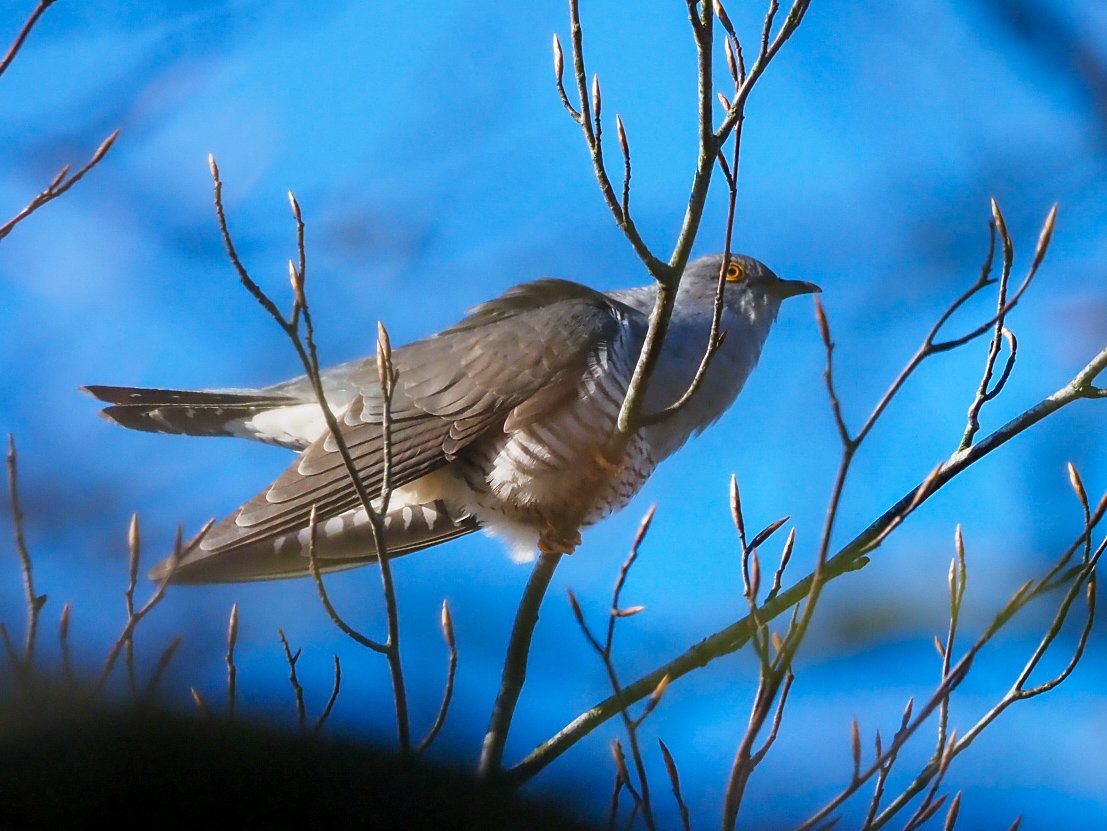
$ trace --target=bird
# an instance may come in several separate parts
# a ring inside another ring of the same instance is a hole
[[[390,408],[390,492],[386,507],[379,496],[385,476],[384,401],[375,355],[347,362],[320,372],[323,391],[358,472],[380,515],[387,558],[435,546],[481,529],[503,539],[515,561],[529,561],[542,552],[572,553],[580,541],[579,531],[627,504],[659,464],[715,421],[732,405],[754,367],[784,298],[822,291],[815,283],[779,278],[768,266],[750,256],[714,254],[691,261],[682,274],[662,351],[644,393],[644,413],[659,412],[681,397],[694,378],[707,348],[720,277],[723,283],[722,340],[692,398],[664,418],[635,429],[618,459],[607,458],[608,444],[645,338],[657,288],[652,285],[604,292],[569,280],[547,278],[523,283],[474,308],[455,326],[391,351],[395,381]],[[209,529],[180,556],[169,557],[151,571],[151,579],[193,584],[277,579],[311,574],[312,515],[314,511],[314,560],[320,573],[346,569],[377,561],[372,523],[348,474],[309,377],[303,376],[269,386],[190,391],[92,385],[81,388],[107,405],[100,415],[125,428],[174,434],[241,437],[290,448],[300,454],[273,483]]]

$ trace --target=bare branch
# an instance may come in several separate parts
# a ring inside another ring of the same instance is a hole
[[[295,704],[299,728],[302,732],[306,730],[306,712],[303,689],[298,679],[296,666],[302,652],[298,648],[295,653],[292,652],[283,630],[279,628],[278,632],[286,660],[290,670],[289,681],[294,693]]]
[[[685,391],[676,401],[657,413],[641,415],[639,424],[648,425],[662,421],[678,412],[688,404],[702,385],[711,362],[725,339],[726,332],[721,329],[724,306],[724,299],[727,269],[730,265],[731,246],[736,212],[737,188],[737,175],[739,163],[743,122],[739,121],[734,131],[731,164],[727,164],[720,144],[716,154],[728,185],[728,213],[725,225],[723,255],[714,300],[708,338],[699,366]]]
[[[142,696],[142,700],[147,702],[153,700],[160,682],[180,645],[183,640],[183,636],[176,636],[169,644],[160,656],[153,673]]]
[[[1092,559],[1075,573],[1051,625],[1010,690],[960,738],[950,737],[938,758],[927,765],[903,791],[875,818],[870,827],[876,830],[885,824],[915,796],[930,785],[932,794],[937,788],[932,783],[938,779],[954,758],[968,748],[979,734],[1015,702],[1045,693],[1067,678],[1081,657],[1089,635],[1094,616],[1095,568],[1107,544],[1106,539]],[[1023,689],[1023,685],[1057,636],[1077,595],[1083,586],[1088,599],[1088,613],[1072,657],[1064,670],[1052,679],[1030,690]],[[1047,577],[1036,582],[1034,588],[1021,587],[996,617],[992,624],[961,660],[951,674],[951,680],[962,676],[974,656],[1008,620],[1031,600],[1053,587]],[[939,689],[939,694],[947,697],[953,684],[946,682]],[[1061,559],[1062,563],[1068,556],[1067,552]]]
[[[334,667],[334,680],[332,691],[324,708],[317,720],[313,728],[313,735],[318,735],[329,718],[340,692],[342,675],[340,661],[338,655],[333,655]]]
[[[452,698],[458,657],[453,625],[448,603],[444,600],[442,605],[441,624],[443,635],[447,645],[449,653],[446,683],[444,688],[443,697],[438,713],[429,732],[417,748],[418,752],[424,752],[433,742],[444,725]]]
[[[71,616],[71,604],[66,602],[61,612],[59,627],[59,640],[61,652],[63,675],[67,682],[73,682],[72,654],[69,639],[69,632]]]
[[[624,161],[624,171],[621,206],[623,216],[629,218],[630,214],[629,200],[631,176],[631,164],[629,144],[621,116],[617,112],[616,117],[617,134]]]
[[[333,605],[324,584],[318,562],[317,551],[317,512],[313,504],[309,517],[309,535],[308,556],[309,570],[314,581],[322,604],[332,622],[341,631],[361,646],[382,654],[387,654],[388,646],[369,638],[349,625]]]
[[[10,510],[12,519],[14,539],[22,575],[26,610],[26,632],[22,657],[18,655],[11,644],[8,650],[18,676],[24,684],[29,683],[33,670],[39,617],[42,609],[47,600],[47,596],[37,594],[34,584],[32,562],[25,538],[24,521],[19,495],[17,452],[13,434],[9,434],[7,463]],[[64,611],[63,616],[67,620],[68,616]]]
[[[140,545],[138,514],[132,514],[128,535],[129,568],[128,579],[128,584],[124,594],[126,610],[129,619],[134,617],[134,592],[136,588],[139,567]],[[127,677],[133,698],[137,700],[137,682],[135,674],[133,631],[126,637],[124,654]]]
[[[651,507],[642,520],[628,556],[621,567],[612,594],[605,640],[602,644],[588,627],[579,604],[570,589],[568,596],[574,616],[587,640],[600,657],[608,677],[613,693],[618,699],[621,695],[622,687],[613,659],[613,642],[616,623],[619,619],[640,612],[643,607],[634,607],[625,610],[620,607],[620,597],[630,570],[637,559],[640,547],[649,529],[656,507]],[[655,827],[648,780],[638,737],[638,728],[653,711],[662,699],[669,682],[668,677],[662,677],[652,692],[645,707],[637,718],[633,717],[626,706],[621,708],[621,715],[634,762],[639,786],[637,792],[632,788],[628,774],[626,784],[636,796],[636,805],[647,827],[652,831]]]
[[[592,160],[594,172],[604,199],[616,222],[650,273],[659,278],[667,272],[666,265],[654,255],[641,237],[633,221],[617,195],[606,169],[601,146],[600,114],[596,105],[600,103],[598,82],[594,82],[591,105],[583,51],[583,36],[580,21],[578,0],[569,0],[573,67],[572,71],[577,88],[578,110],[569,101],[562,82],[563,58],[559,39],[554,35],[554,67],[558,91],[564,107],[581,128]],[[624,152],[624,173],[630,157]],[[629,186],[629,179],[625,176],[625,188]]]
[[[613,785],[611,797],[609,803],[608,818],[607,831],[614,831],[617,821],[618,816],[621,791],[624,785],[624,779],[621,770],[616,765],[616,772]]]
[[[690,831],[690,822],[689,811],[682,795],[678,768],[668,748],[662,740],[658,739],[659,744],[675,798],[680,812],[683,831]]]
[[[1070,381],[971,447],[951,456],[934,479],[932,487],[919,504],[926,501],[946,483],[1013,438],[1023,433],[1045,418],[1074,402],[1089,397],[1096,377],[1107,367],[1107,346]],[[630,704],[649,694],[663,675],[675,680],[723,655],[735,652],[748,642],[756,624],[753,616],[747,615],[729,626],[704,639],[679,656],[623,688],[623,698]],[[619,701],[613,696],[590,708],[541,745],[510,771],[512,781],[522,781],[530,778],[594,728],[619,713]],[[863,566],[872,550],[871,543],[880,536],[885,526],[916,501],[919,487],[910,490],[867,528],[826,561],[822,580],[830,580]],[[758,615],[762,623],[774,619],[808,595],[816,575],[810,574],[759,607]]]
[[[343,622],[326,598],[317,563],[309,565],[325,607],[339,628],[364,646],[384,654],[389,665],[400,747],[405,753],[410,747],[410,726],[400,650],[397,602],[389,558],[387,554],[382,517],[373,505],[334,413],[328,405],[322,381],[310,309],[304,289],[306,278],[306,254],[304,225],[299,204],[290,191],[289,198],[296,226],[298,265],[289,267],[294,296],[293,314],[287,319],[251,277],[239,258],[229,231],[222,203],[222,183],[214,156],[209,156],[217,218],[227,252],[242,284],[285,333],[301,362],[350,482],[369,521],[380,571],[389,637],[382,646],[358,634]],[[392,389],[397,378],[388,351],[381,352],[380,337],[387,343],[387,333],[379,325],[378,359],[388,364],[378,366],[383,397],[382,436],[383,465],[386,471],[381,497],[381,510],[386,511],[391,487],[389,472],[391,467],[390,415]],[[304,335],[301,339],[299,324],[302,319]]]
[[[527,661],[534,629],[537,623],[540,605],[562,555],[558,553],[541,553],[537,559],[517,610],[510,638],[499,691],[485,736],[478,768],[479,774],[487,780],[501,775],[503,754],[509,728],[526,675]]]
[[[958,347],[973,340],[991,329],[995,323],[1015,308],[1036,275],[1051,242],[1057,214],[1057,205],[1055,204],[1048,213],[1040,233],[1031,265],[1021,284],[1007,302],[1002,305],[996,315],[964,335],[947,341],[932,343],[931,352],[937,353]],[[1001,234],[1004,238],[1005,269],[1011,267],[1006,263],[1010,255],[1010,239],[1004,226]],[[1001,216],[996,205],[994,212],[996,216]]]
[[[71,165],[64,166],[47,187],[38,194],[18,213],[0,227],[0,240],[4,239],[18,224],[49,202],[61,196],[77,183],[94,167],[99,163],[111,148],[121,131],[116,130],[103,141],[87,163],[76,172],[70,175]]]
[[[620,606],[621,593],[631,568],[637,560],[640,548],[649,530],[656,511],[656,504],[650,506],[640,523],[627,558],[622,565],[613,590],[605,646],[602,652],[610,656],[612,648],[616,620],[620,617],[627,616]]]
[[[564,75],[564,59],[563,52],[558,35],[554,33],[553,40],[554,70],[556,79],[557,89],[563,105],[573,119],[581,124],[582,115],[572,106],[567,96],[564,86],[563,73]]]
[[[839,436],[843,446],[847,448],[855,444],[855,440],[851,436],[843,418],[840,401],[836,391],[833,379],[833,356],[834,344],[831,338],[827,318],[821,300],[816,296],[815,301],[816,319],[821,338],[823,342],[826,356],[824,375],[825,382]],[[857,441],[862,440],[863,436],[859,436]]]
[[[795,542],[796,534],[795,528],[791,528],[783,548],[779,564],[774,574],[773,581],[769,592],[766,597],[766,602],[775,598],[781,588],[783,577],[789,563]]]
[[[0,77],[6,71],[23,45],[26,39],[40,18],[49,7],[53,5],[56,0],[40,0],[26,20],[6,54],[0,61]]]
[[[99,693],[110,675],[121,652],[127,644],[132,642],[134,631],[149,612],[160,603],[180,560],[197,546],[213,524],[214,520],[208,522],[187,545],[183,545],[179,528],[171,556],[164,576],[153,594],[141,608],[135,610],[132,603],[128,601],[128,619],[120,635],[109,652],[99,676],[93,687],[93,696]],[[129,567],[137,572],[137,555],[139,547],[137,521],[133,521],[130,530],[132,560],[136,562]]]
[[[776,741],[782,721],[784,711],[794,679],[794,675],[790,669],[785,672],[784,681],[778,694],[777,702],[769,732],[761,747],[751,758],[754,765],[758,765]]]
[[[228,625],[227,646],[225,661],[227,666],[228,718],[233,720],[236,712],[237,670],[234,659],[234,655],[238,633],[238,605],[234,603],[231,609]]]

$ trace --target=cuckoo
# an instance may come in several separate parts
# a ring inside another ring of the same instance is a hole
[[[516,560],[529,560],[539,551],[573,551],[581,529],[623,506],[639,491],[658,463],[719,418],[735,399],[756,363],[784,298],[821,290],[813,283],[780,279],[765,265],[750,257],[713,255],[691,262],[682,276],[664,346],[644,395],[644,412],[657,412],[681,397],[696,374],[708,342],[719,279],[723,274],[722,342],[692,399],[669,416],[634,431],[619,459],[608,458],[609,441],[645,337],[656,290],[651,286],[603,292],[566,280],[544,279],[522,284],[477,307],[455,326],[392,351],[397,380],[390,409],[391,496],[381,518],[387,557],[413,552],[483,529],[504,539]],[[274,579],[308,574],[311,511],[316,510],[315,558],[322,572],[350,568],[377,560],[372,528],[306,376],[265,387],[193,391],[90,386],[85,390],[108,405],[101,415],[126,428],[177,434],[244,437],[297,450],[300,456],[271,485],[211,528],[172,569],[172,582],[197,583]],[[375,356],[331,367],[320,374],[325,395],[369,495],[380,494],[384,474],[383,402]],[[169,574],[169,559],[151,572],[156,580]]]

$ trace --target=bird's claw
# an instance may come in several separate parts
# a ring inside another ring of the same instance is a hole
[[[577,546],[581,544],[582,540],[579,530],[574,533],[571,538],[559,534],[551,529],[539,537],[538,544],[539,551],[543,554],[573,554]]]

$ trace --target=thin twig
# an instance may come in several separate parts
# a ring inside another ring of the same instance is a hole
[[[795,676],[789,668],[786,672],[783,684],[778,695],[778,699],[769,731],[762,745],[754,755],[752,760],[755,766],[761,761],[776,741],[783,718],[783,714]]]
[[[616,767],[617,779],[632,797],[633,801],[633,806],[625,827],[630,830],[639,812],[641,804],[641,796],[632,783],[626,764],[625,754],[620,741],[617,737],[612,741],[611,748]],[[612,805],[612,814],[610,818],[610,826],[614,827],[617,816],[617,792],[613,794]]]
[[[651,274],[658,276],[667,273],[666,265],[654,255],[641,237],[628,211],[623,211],[622,204],[607,173],[597,129],[599,122],[599,112],[593,117],[583,51],[583,33],[579,15],[578,0],[569,0],[571,34],[572,74],[576,84],[579,110],[569,103],[561,79],[562,63],[560,42],[554,37],[555,72],[558,79],[558,89],[563,105],[581,128],[592,159],[594,172],[606,203],[618,225]]]
[[[236,712],[237,684],[237,670],[234,657],[238,634],[238,605],[233,603],[229,617],[227,639],[227,648],[225,660],[227,667],[227,693],[228,719],[234,720]]]
[[[982,324],[960,337],[932,344],[932,351],[936,353],[956,348],[975,339],[992,328],[995,323],[1014,309],[1034,279],[1051,243],[1058,207],[1055,203],[1049,211],[1040,231],[1033,259],[1025,277],[1009,300],[990,318]],[[1005,258],[1009,255],[1010,240],[1005,227],[1000,230],[1004,237]],[[998,205],[993,212],[999,214]]]
[[[4,239],[17,225],[47,203],[61,196],[77,183],[94,167],[99,163],[111,148],[120,132],[116,130],[107,137],[96,150],[88,162],[75,173],[70,175],[71,165],[64,166],[47,187],[38,194],[19,212],[0,227],[0,240]]]
[[[1017,349],[1014,335],[1007,330],[1004,325],[1007,312],[1007,296],[1013,258],[1013,246],[1003,217],[997,202],[992,199],[993,227],[998,229],[1003,243],[1003,265],[997,293],[997,309],[994,325],[994,333],[988,349],[981,381],[968,412],[966,427],[958,447],[963,448],[968,446],[979,429],[979,414],[985,403],[999,394],[1005,384],[1013,367]],[[1006,337],[1010,345],[1010,355],[1003,373],[993,389],[989,388],[1002,341]]]
[[[317,720],[313,729],[313,735],[318,735],[329,718],[339,695],[341,687],[341,665],[338,655],[333,655],[334,667],[334,682],[332,687],[332,691],[324,708]]]
[[[736,828],[738,815],[743,797],[750,778],[757,766],[774,743],[783,717],[783,712],[794,677],[789,665],[783,662],[784,652],[779,652],[777,661],[770,665],[763,661],[759,675],[759,681],[747,728],[738,744],[724,795],[722,828],[726,831],[732,831]],[[773,716],[769,733],[761,747],[754,751],[755,742],[770,714]]]
[[[410,750],[410,726],[400,648],[399,614],[390,560],[388,555],[381,516],[387,512],[392,488],[392,472],[391,409],[397,374],[393,365],[389,337],[384,325],[378,321],[377,366],[382,402],[382,478],[380,490],[380,510],[374,523],[382,588],[386,601],[385,608],[388,634],[386,658],[389,665],[401,749],[404,753]],[[318,372],[318,364],[311,335],[310,320],[305,302],[304,310],[305,322],[308,327],[308,342],[312,352],[313,362]]]
[[[202,716],[206,717],[210,716],[210,712],[200,692],[194,687],[190,687],[190,693],[196,706],[198,711]]]
[[[649,530],[656,508],[652,505],[641,522],[628,555],[621,567],[613,589],[605,638],[602,644],[593,634],[573,593],[569,591],[570,604],[579,627],[602,661],[615,697],[620,697],[622,688],[614,662],[613,646],[616,623],[621,619],[641,612],[645,607],[639,606],[622,609],[620,602],[621,595],[631,568],[637,560],[640,548]],[[641,815],[648,829],[655,829],[655,824],[647,775],[638,737],[638,728],[660,701],[668,684],[668,679],[663,679],[651,695],[646,706],[637,718],[633,717],[625,706],[621,713],[639,784],[637,803]]]
[[[994,618],[991,624],[943,678],[934,694],[912,722],[908,710],[890,748],[862,773],[796,831],[813,828],[835,810],[866,781],[879,771],[878,793],[874,797],[864,829],[879,829],[908,804],[913,797],[930,786],[930,794],[912,820],[917,824],[925,813],[932,808],[940,779],[952,760],[969,746],[980,732],[1014,702],[1038,695],[1051,689],[1066,678],[1082,655],[1094,615],[1094,570],[1107,544],[1106,539],[1092,559],[1078,570],[1059,606],[1053,622],[1021,674],[1006,695],[962,737],[951,735],[910,784],[878,814],[874,816],[886,774],[899,750],[935,709],[942,708],[953,690],[965,676],[975,657],[1003,626],[1033,599],[1052,589],[1054,584],[1046,577],[1020,588]],[[1059,633],[1073,601],[1083,585],[1087,587],[1089,610],[1085,625],[1069,664],[1058,676],[1026,695],[1021,686]],[[1086,530],[1072,547],[1080,544]],[[1068,559],[1067,550],[1060,560]]]
[[[718,156],[723,168],[728,186],[728,211],[725,225],[723,254],[713,306],[708,338],[699,366],[683,394],[671,404],[656,413],[641,415],[640,424],[649,425],[662,421],[674,415],[688,404],[702,385],[713,358],[722,344],[726,334],[721,327],[725,305],[724,300],[727,270],[730,266],[731,246],[736,213],[738,172],[743,120],[739,119],[733,132],[732,162],[728,165],[723,159],[722,150],[718,150]]]
[[[126,611],[129,619],[134,617],[134,593],[136,589],[139,568],[140,546],[140,541],[138,517],[137,513],[132,515],[128,533],[128,583],[124,595]],[[132,696],[136,701],[138,695],[136,675],[134,661],[133,629],[126,639],[124,655],[127,677]]]
[[[148,703],[154,699],[160,682],[180,645],[183,640],[183,636],[176,636],[169,644],[160,656],[153,673],[145,688],[141,700]]]
[[[40,0],[36,7],[27,18],[12,44],[0,63],[0,77],[6,71],[23,45],[26,39],[43,14],[56,0]]]
[[[629,554],[621,566],[612,594],[605,644],[602,651],[610,656],[612,649],[616,623],[619,619],[642,611],[644,607],[634,607],[633,611],[622,608],[620,604],[621,595],[631,568],[637,560],[640,548],[648,533],[656,512],[656,504],[652,504],[649,508],[640,523],[631,547]]]
[[[62,610],[59,625],[59,641],[61,652],[63,675],[67,682],[72,682],[74,678],[72,663],[72,653],[69,638],[69,633],[71,617],[71,604],[66,602]]]
[[[92,695],[97,695],[102,689],[113,669],[121,651],[133,638],[134,631],[148,613],[161,602],[178,564],[184,556],[192,552],[215,521],[209,521],[187,545],[183,545],[179,529],[173,551],[164,576],[155,591],[143,606],[135,611],[132,605],[129,609],[128,618],[120,635],[110,650],[100,674],[93,687]],[[132,550],[137,551],[137,523],[131,523],[135,541]]]
[[[646,826],[651,830],[656,827],[652,811],[648,781],[637,735],[637,727],[641,719],[633,719],[625,705],[620,712],[629,742],[639,784],[638,790],[632,790]],[[621,687],[610,651],[595,636],[587,625],[578,602],[570,589],[568,593],[569,602],[575,618],[586,639],[601,658],[613,692],[617,697],[621,696]],[[655,690],[650,703],[660,699],[660,694]],[[631,789],[631,782],[628,771],[626,777],[626,785]],[[648,711],[643,713],[642,718],[648,716]],[[662,681],[663,685],[667,685],[667,681]]]
[[[13,647],[8,649],[18,675],[25,684],[29,682],[33,669],[39,618],[41,611],[47,600],[47,596],[37,594],[34,585],[32,560],[25,540],[24,519],[19,496],[17,452],[13,434],[9,434],[7,461],[9,497],[15,545],[20,564],[23,582],[26,611],[26,632],[22,657],[18,656]]]
[[[780,591],[783,578],[789,564],[792,552],[794,548],[796,533],[795,528],[791,528],[789,532],[788,536],[783,547],[779,563],[774,575],[771,587],[766,597],[766,602],[775,598]]]
[[[959,523],[955,531],[955,557],[951,562],[948,577],[950,604],[949,624],[946,638],[941,650],[941,676],[943,680],[950,674],[952,656],[967,580],[967,567],[962,529]],[[940,702],[939,711],[938,732],[935,756],[940,755],[947,742],[947,737],[949,709],[949,695]]]
[[[444,600],[442,605],[441,620],[441,626],[444,638],[447,644],[449,656],[448,661],[447,676],[442,699],[437,715],[430,730],[417,747],[417,751],[421,753],[430,747],[444,725],[452,698],[458,658],[454,629],[448,603]]]
[[[292,652],[283,630],[279,628],[278,633],[289,669],[289,681],[293,690],[298,724],[301,731],[306,731],[306,712],[303,689],[299,681],[296,666],[301,655],[301,650],[297,649],[295,653]]]
[[[297,263],[289,263],[289,269],[294,297],[293,314],[287,319],[251,277],[239,258],[229,231],[222,202],[222,183],[214,156],[209,156],[217,218],[227,252],[242,284],[285,333],[301,361],[327,426],[330,438],[335,444],[361,508],[368,516],[380,571],[387,619],[388,636],[384,644],[373,645],[370,639],[356,635],[351,627],[339,625],[343,632],[364,646],[384,654],[388,662],[392,683],[398,736],[401,752],[410,750],[410,726],[400,650],[397,600],[387,551],[382,517],[374,507],[334,413],[328,405],[322,381],[311,315],[304,287],[306,280],[306,253],[304,225],[299,203],[290,191],[289,199],[296,225]],[[384,404],[382,454],[386,472],[382,494],[382,510],[386,510],[390,489],[391,444],[389,430],[391,391],[395,384],[396,374],[387,349],[387,332],[378,324],[378,367]],[[327,599],[319,574],[318,564],[309,566],[328,612],[337,625],[340,619]],[[301,320],[304,328],[303,338],[300,333]]]
[[[333,605],[324,584],[320,570],[316,551],[317,545],[317,519],[316,506],[313,504],[309,517],[309,534],[308,557],[309,571],[315,583],[322,605],[335,626],[346,635],[360,645],[373,651],[383,654],[387,654],[388,646],[369,638],[349,625]]]
[[[658,739],[659,744],[672,787],[673,793],[679,809],[683,831],[690,831],[690,817],[688,808],[682,795],[678,768],[668,748],[662,740]]]
[[[623,774],[617,766],[612,790],[612,794],[609,803],[608,818],[607,831],[614,831],[617,821],[619,808],[620,796],[624,783]]]

